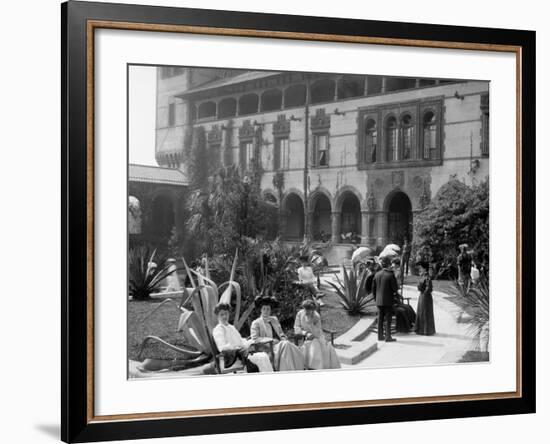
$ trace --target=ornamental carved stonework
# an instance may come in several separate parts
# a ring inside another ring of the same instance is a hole
[[[316,114],[311,117],[310,126],[311,124],[311,130],[315,131],[316,130],[324,130],[329,129],[331,124],[330,119],[330,115],[326,115],[325,108],[320,108],[316,110]]]
[[[393,171],[392,174],[392,184],[394,188],[402,187],[404,184],[404,171]]]
[[[210,144],[221,144],[222,138],[222,129],[217,125],[213,125],[207,135],[207,139]]]
[[[242,125],[239,129],[239,137],[242,139],[250,139],[254,138],[255,134],[255,128],[253,124],[248,119],[244,121]]]
[[[423,179],[419,176],[415,176],[412,181],[413,185],[415,189],[421,189],[424,183]]]
[[[428,189],[424,189],[422,194],[419,199],[419,204],[420,208],[424,208],[428,205],[430,204],[431,200],[430,196],[427,190]]]
[[[280,114],[279,116],[278,114],[277,120],[273,125],[273,134],[276,135],[286,135],[291,132],[290,131],[290,120],[287,120],[284,114]]]
[[[431,203],[431,195],[430,188],[431,178],[427,177],[428,178],[424,178],[423,185],[423,190],[421,195],[419,199],[419,204],[420,208],[424,208]]]
[[[367,197],[366,205],[368,210],[369,211],[373,212],[376,211],[377,207],[377,201],[372,191],[370,191]]]

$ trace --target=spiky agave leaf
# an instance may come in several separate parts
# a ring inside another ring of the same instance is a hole
[[[211,281],[211,278],[209,266],[208,255],[206,255],[205,258],[205,278],[206,278]]]
[[[190,271],[195,274],[197,277],[197,279],[201,278],[204,285],[208,286],[213,288],[217,295],[219,291],[218,287],[214,281],[199,273],[193,270]]]
[[[343,264],[341,267],[341,269],[343,277],[343,291],[347,300],[351,300],[350,289],[350,280],[345,267]]]
[[[205,284],[205,280],[204,276],[199,273],[195,272],[198,279],[199,286],[197,287],[200,293],[203,310],[203,314],[205,318],[207,326],[211,332],[215,326],[217,321],[216,317],[214,313],[214,309],[218,302],[218,297],[217,288],[215,289],[212,287]]]
[[[239,318],[238,322],[235,322],[234,325],[237,330],[240,330],[244,324],[251,314],[255,307],[255,306],[254,302],[250,303],[246,310],[243,312]]]
[[[191,271],[184,257],[182,256],[183,263],[187,274],[189,277],[192,288],[195,289],[196,287]]]
[[[211,348],[206,334],[208,334],[200,323],[200,320],[197,314],[193,311],[185,309],[182,309],[182,313],[180,316],[178,323],[177,332],[182,332],[185,339],[193,347],[204,352],[211,353]]]
[[[194,323],[193,327],[199,337],[206,342],[208,342],[208,336],[212,332],[209,330],[205,315],[204,309],[200,292],[200,288],[195,288],[192,292],[191,296],[191,300],[194,312],[197,316],[198,322]],[[194,319],[192,318],[189,320],[194,321]]]

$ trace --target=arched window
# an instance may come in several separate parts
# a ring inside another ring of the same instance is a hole
[[[268,90],[262,93],[261,98],[261,103],[260,107],[262,112],[278,110],[282,109],[282,91],[277,89],[271,89],[273,90]]]
[[[363,161],[366,163],[372,163],[376,162],[377,138],[377,132],[376,123],[374,119],[367,119],[365,126],[365,142],[363,156],[364,154]]]
[[[398,130],[396,118],[392,116],[393,117],[388,118],[386,122],[386,161],[392,161],[397,160],[397,132]]]
[[[334,80],[330,79],[323,79],[317,81],[311,85],[310,89],[311,97],[311,104],[321,103],[333,101],[335,98],[335,91],[336,85]]]
[[[284,92],[284,102],[285,108],[295,107],[299,106],[303,106],[305,104],[306,96],[306,86],[302,84],[294,85],[288,87]]]
[[[216,103],[214,102],[204,102],[199,105],[198,110],[198,119],[208,118],[213,117],[215,117],[216,113]]]
[[[431,111],[429,111],[424,114],[423,121],[423,155],[424,159],[437,159],[437,123],[435,114]]]
[[[402,158],[405,160],[411,159],[413,151],[414,133],[414,128],[412,118],[408,113],[402,117],[401,121],[402,133],[402,139],[403,143],[402,148]]]
[[[338,93],[337,95],[338,99],[344,99],[348,98],[359,97],[363,95],[364,91],[365,77],[358,75],[345,75],[338,81],[337,86]]]
[[[226,99],[222,99],[219,103],[219,117],[220,119],[224,118],[233,117],[236,115],[236,111],[237,105],[236,99],[232,98],[224,98]]]
[[[254,114],[258,112],[259,98],[257,94],[247,94],[239,98],[239,115]]]

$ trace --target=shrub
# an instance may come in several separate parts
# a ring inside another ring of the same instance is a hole
[[[487,271],[488,265],[489,237],[489,185],[487,179],[477,185],[470,187],[457,180],[452,180],[442,186],[432,201],[416,215],[414,221],[413,260],[421,259],[441,264],[450,269],[449,274],[453,277],[453,270],[456,266],[456,257],[458,253],[458,245],[465,243],[475,251],[475,258]]]

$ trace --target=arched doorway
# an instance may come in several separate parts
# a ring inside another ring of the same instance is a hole
[[[285,229],[284,233],[287,240],[302,240],[304,235],[304,208],[302,200],[297,194],[289,194],[285,201]]]
[[[312,234],[313,240],[327,242],[331,237],[331,204],[329,199],[325,194],[319,193],[314,199],[313,205],[312,222]]]
[[[388,213],[388,232],[387,234],[389,243],[394,243],[398,245],[402,245],[406,237],[410,242],[412,233],[412,206],[409,197],[404,192],[398,191],[390,199],[387,209]]]
[[[154,233],[160,236],[170,236],[172,230],[174,226],[175,217],[174,212],[174,208],[172,200],[168,195],[159,195],[153,200],[152,211],[152,229]]]
[[[354,193],[350,192],[346,192],[343,197],[341,208],[341,218],[340,231],[343,236],[344,241],[355,243],[360,241],[361,231],[361,212],[360,201]]]

